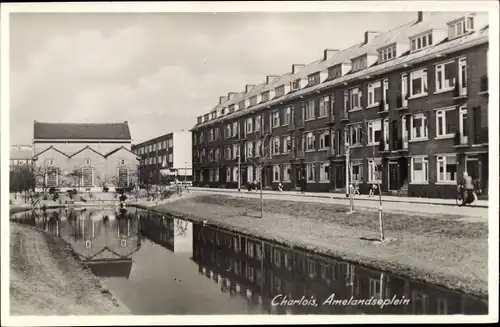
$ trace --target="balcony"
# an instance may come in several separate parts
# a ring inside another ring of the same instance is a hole
[[[488,94],[488,77],[486,76],[482,76],[480,80],[480,90],[479,94]]]
[[[454,96],[454,99],[460,99],[467,98],[467,86],[461,87],[457,82],[456,84],[453,92]]]
[[[383,153],[384,152],[388,152],[389,150],[389,144],[388,140],[384,139],[380,139],[378,148],[379,152]]]
[[[463,132],[456,132],[454,138],[454,147],[467,147],[469,146],[468,141],[468,136],[464,135],[463,136]]]
[[[408,109],[408,95],[407,95],[403,98],[402,94],[397,96],[396,107],[397,109],[395,110],[401,111],[399,110],[404,110]]]
[[[343,109],[340,113],[339,121],[340,120],[342,122],[347,122],[349,120],[348,115],[349,114],[345,111]]]
[[[474,138],[474,145],[487,145],[489,142],[488,132],[488,128],[481,128],[477,130],[476,131]]]
[[[401,137],[394,139],[393,144],[392,151],[396,151],[401,152],[408,151],[408,141],[407,137],[399,138]]]
[[[297,159],[305,159],[305,154],[304,150],[300,149],[296,149],[292,152],[294,152],[294,157]]]
[[[378,109],[378,114],[384,115],[382,114],[388,114],[389,110],[388,105],[385,101],[381,101],[379,104]]]

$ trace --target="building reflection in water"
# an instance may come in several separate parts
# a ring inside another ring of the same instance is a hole
[[[134,214],[125,210],[115,212],[114,208],[102,209],[85,209],[67,208],[52,210],[42,210],[38,212],[27,212],[14,215],[14,220],[36,226],[48,233],[61,238],[70,245],[79,258],[86,263],[95,275],[102,277],[123,277],[128,278],[132,267],[132,254],[139,250],[141,246],[141,237],[139,233],[138,220]]]
[[[193,224],[193,259],[199,266],[199,272],[219,284],[222,292],[226,292],[233,296],[243,296],[251,303],[261,306],[270,313],[285,314],[488,314],[487,303],[472,297],[370,269],[308,252],[292,250],[283,246],[206,226]],[[392,305],[383,307],[371,305],[321,305],[333,293],[336,299],[393,299],[410,299],[408,305]],[[285,297],[299,300],[304,296],[306,300],[315,297],[319,306],[302,305],[282,306],[271,305],[271,300],[280,294],[279,301]]]

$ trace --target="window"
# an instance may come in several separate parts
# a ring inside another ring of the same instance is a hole
[[[331,139],[329,130],[325,130],[327,131],[322,131],[319,135],[319,148],[321,149],[325,149],[330,147],[330,141]]]
[[[253,258],[254,256],[254,250],[253,243],[251,242],[247,242],[246,246],[247,254],[250,258]]]
[[[379,279],[371,278],[369,278],[369,297],[380,297],[381,295],[381,284]]]
[[[246,157],[249,158],[253,157],[253,142],[246,142]]]
[[[437,156],[437,182],[457,182],[457,160],[455,155],[450,155],[448,156]]]
[[[283,145],[282,146],[282,152],[285,153],[289,153],[291,150],[292,145],[291,142],[291,136],[286,136],[282,138]]]
[[[355,124],[357,125],[352,125],[349,127],[349,131],[348,138],[346,141],[349,142],[350,145],[361,145],[362,143],[362,126],[359,124]]]
[[[213,142],[214,138],[214,131],[215,130],[211,129],[209,131],[209,142]]]
[[[209,161],[214,161],[213,150],[214,149],[209,149]]]
[[[410,117],[410,129],[411,133],[410,138],[412,140],[427,139],[427,134],[428,130],[427,123],[427,119],[426,114],[417,114]]]
[[[292,91],[295,91],[300,89],[300,80],[296,80],[291,83],[291,87]]]
[[[379,120],[375,120],[377,121],[372,121],[367,123],[368,137],[368,144],[372,145],[374,144],[378,144],[380,140],[381,136],[381,121]]]
[[[284,96],[285,92],[284,84],[283,86],[277,87],[275,90],[275,98]]]
[[[315,100],[311,100],[306,102],[305,119],[306,120],[311,120],[315,118]]]
[[[436,85],[435,87],[437,92],[450,90],[454,88],[455,84],[456,77],[455,76],[454,69],[455,61],[445,63],[436,65],[436,76],[435,74],[436,82],[435,80]]]
[[[449,40],[457,38],[463,35],[467,32],[467,28],[466,24],[465,19],[463,19],[459,21],[449,25],[448,28],[448,36]]]
[[[354,110],[361,109],[361,102],[362,92],[360,88],[354,88],[349,91],[350,93],[350,110]]]
[[[427,157],[415,157],[411,158],[411,182],[414,183],[427,183],[428,181],[428,161]]]
[[[215,151],[215,158],[213,158],[217,161],[221,160],[220,159],[220,152],[219,148],[216,148]]]
[[[215,182],[219,182],[219,169],[214,169],[215,173]]]
[[[255,123],[254,130],[255,132],[259,132],[260,130],[262,117],[259,115],[258,114],[255,118]]]
[[[306,150],[315,150],[316,148],[315,140],[315,136],[313,132],[308,132],[306,135]]]
[[[283,181],[285,181],[286,182],[291,180],[291,175],[292,173],[291,168],[291,164],[284,164],[283,167]]]
[[[246,119],[246,133],[248,134],[253,132],[253,118],[251,117]]]
[[[173,162],[173,154],[171,153],[169,154],[168,155],[168,160],[170,163]]]
[[[250,182],[254,181],[253,170],[253,166],[248,166],[247,169],[247,180]]]
[[[213,175],[213,171],[211,168],[209,171],[209,182],[213,182],[214,177]]]
[[[270,94],[268,90],[267,92],[262,93],[262,101],[260,102],[264,102],[269,101]]]
[[[278,182],[281,181],[280,176],[280,166],[278,165],[273,165],[273,180],[274,182]]]
[[[252,106],[257,104],[257,96],[252,96],[249,101],[251,107]]]
[[[429,34],[422,35],[418,37],[411,39],[411,52],[417,51],[428,47],[432,45],[432,33],[427,33]]]
[[[400,106],[405,107],[407,106],[408,90],[408,78],[406,73],[401,75],[401,94],[402,100],[401,98],[401,103],[398,103],[398,107]]]
[[[279,110],[276,110],[272,112],[272,127],[275,128],[280,126],[280,119]]]
[[[274,137],[272,141],[272,154],[275,155],[280,153],[280,138],[278,137]]]
[[[310,181],[315,181],[315,164],[313,163],[307,163],[306,166],[306,170],[307,180]]]
[[[351,164],[351,180],[361,182],[362,180],[362,167],[363,169],[362,161],[352,161]]]
[[[239,110],[244,109],[245,109],[245,100],[241,100],[243,101],[240,101],[238,106]]]
[[[379,51],[379,61],[380,63],[396,58],[396,46],[392,46],[390,47]]]
[[[307,271],[308,275],[310,278],[314,278],[316,275],[316,262],[314,260],[308,259],[307,260]]]
[[[422,70],[411,72],[410,77],[410,93],[412,97],[421,96],[427,95],[427,69],[422,69]]]
[[[226,182],[230,182],[231,180],[231,171],[232,171],[230,167],[227,167],[226,170]]]
[[[316,74],[309,75],[308,78],[308,86],[310,86],[315,85],[320,83],[320,73],[314,73]]]
[[[275,249],[273,255],[274,253],[273,260],[276,267],[281,267],[281,252],[280,254],[279,250]],[[276,283],[276,280],[275,281]]]
[[[328,162],[322,162],[324,163],[320,163],[320,181],[330,181],[330,163]]]
[[[348,113],[347,112],[349,109],[349,93],[348,91],[344,91],[344,113]]]
[[[440,315],[446,315],[447,313],[447,300],[444,298],[438,297],[438,305],[437,314]]]
[[[235,137],[239,136],[238,135],[238,122],[233,122],[232,130],[233,134],[232,136]]]
[[[263,153],[262,148],[262,141],[259,140],[258,142],[257,140],[254,148],[255,156],[258,157]]]
[[[456,131],[456,113],[455,108],[452,108],[444,110],[436,110],[436,137],[444,137],[453,136]]]
[[[283,125],[288,125],[290,123],[291,119],[291,107],[285,107],[287,108],[283,108]]]
[[[352,71],[355,71],[360,70],[366,68],[367,62],[366,58],[368,57],[364,56],[353,60],[352,63]]]
[[[233,144],[233,158],[235,158],[239,157],[240,153],[240,145],[238,144]]]
[[[368,105],[369,107],[378,105],[382,98],[381,80],[376,82],[368,85]]]
[[[330,97],[328,96],[324,96],[319,99],[319,117],[327,117],[328,115],[329,102]]]
[[[375,159],[377,160],[368,160],[368,181],[372,183],[376,182],[380,182],[382,178],[382,165],[380,159]]]
[[[84,165],[87,166],[91,166],[91,159],[85,159],[84,161]]]
[[[233,181],[238,181],[238,167],[233,167]]]

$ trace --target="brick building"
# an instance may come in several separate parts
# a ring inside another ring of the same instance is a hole
[[[35,164],[41,172],[45,172],[45,177],[39,175],[38,179],[45,178],[45,186],[50,187],[72,187],[81,186],[87,189],[100,188],[104,185],[111,187],[132,183],[134,178],[138,163],[138,157],[131,152],[131,137],[128,122],[118,123],[69,124],[53,123],[45,123],[34,121],[34,139],[33,143]],[[71,174],[77,172],[76,179]]]
[[[287,189],[294,189],[304,180],[307,191],[344,191],[347,179],[359,182],[361,192],[366,193],[372,184],[381,181],[383,191],[413,196],[453,198],[456,194],[457,179],[465,169],[485,192],[488,184],[488,82],[487,71],[488,33],[487,13],[418,13],[415,20],[385,33],[366,31],[363,42],[343,50],[325,50],[323,58],[308,65],[293,65],[291,72],[281,76],[268,76],[264,84],[246,86],[244,91],[220,97],[218,105],[208,113],[200,117],[192,130],[193,146],[194,180],[197,185],[236,187],[238,180],[238,159],[241,167],[241,183],[259,179],[255,157],[263,158],[262,181],[264,187],[271,188],[281,181]],[[346,173],[346,151],[349,155]]]
[[[33,145],[12,145],[10,148],[9,162],[9,166],[11,170],[12,170],[18,167],[26,166],[31,164],[33,159]]]
[[[192,146],[190,132],[183,131],[166,134],[137,144],[132,146],[132,152],[140,157],[140,162],[139,171],[141,183],[146,183],[156,185],[162,181],[160,170],[164,168],[170,169],[173,176],[178,176],[179,182],[187,181],[192,182],[192,156],[191,152]]]

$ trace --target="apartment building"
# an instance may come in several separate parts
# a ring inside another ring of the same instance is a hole
[[[171,172],[172,176],[176,176],[180,182],[186,181],[191,183],[192,179],[192,142],[190,132],[186,131],[180,131],[166,134],[151,139],[132,146],[132,152],[140,157],[139,172],[140,182],[155,185],[159,184],[163,180],[161,175],[160,170],[168,168]]]
[[[33,145],[11,145],[10,147],[9,164],[10,170],[14,170],[17,168],[31,165],[33,161]]]
[[[366,193],[373,184],[380,181],[384,192],[420,197],[454,198],[456,194],[456,184],[463,171],[467,171],[482,190],[487,193],[488,179],[488,13],[418,13],[415,20],[385,33],[366,31],[361,43],[343,50],[325,49],[323,58],[308,65],[295,64],[290,73],[279,76],[268,76],[261,85],[246,85],[245,91],[220,97],[219,104],[208,113],[200,117],[192,130],[193,144],[194,184],[218,187],[236,187],[239,181],[261,180],[265,188],[275,188],[280,181],[288,191],[295,189],[303,182],[307,191],[345,191],[346,182],[358,181],[361,193]]]

